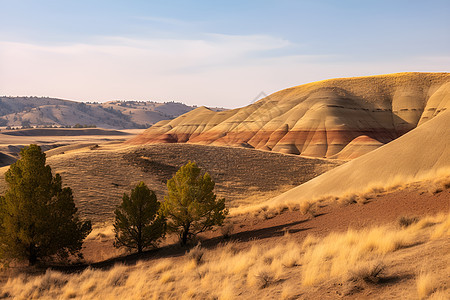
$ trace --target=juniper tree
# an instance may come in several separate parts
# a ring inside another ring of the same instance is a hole
[[[84,239],[91,231],[91,221],[81,221],[77,213],[77,209],[74,202],[72,191],[69,187],[62,187],[62,180],[59,174],[53,176],[50,166],[46,165],[46,156],[37,145],[32,144],[28,147],[23,148],[20,153],[21,158],[13,164],[5,174],[7,189],[4,196],[0,197],[0,257],[7,260],[16,259],[20,260],[27,259],[30,265],[34,264],[40,259],[55,255],[66,260],[70,254],[82,257],[80,250]]]
[[[164,236],[166,227],[164,218],[159,212],[160,205],[154,192],[147,187],[144,182],[140,182],[131,192],[131,195],[124,193],[121,205],[115,210],[115,221],[114,225],[115,237],[115,246],[120,247],[124,246],[133,249],[137,249],[138,253],[142,252],[144,248],[151,246],[156,246],[157,241]]]
[[[197,234],[211,229],[216,225],[222,225],[228,211],[225,207],[225,199],[217,199],[213,191],[215,183],[207,172],[202,175],[202,171],[195,162],[189,162],[180,168],[173,177],[167,182],[168,194],[165,198],[162,209],[163,213],[168,219],[168,229],[179,234],[180,240],[184,246],[187,242],[188,238]]]

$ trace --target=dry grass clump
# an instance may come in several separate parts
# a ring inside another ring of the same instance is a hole
[[[202,263],[202,259],[204,255],[204,249],[202,248],[200,243],[199,242],[196,246],[189,250],[186,256],[188,259],[193,261],[197,265],[201,264]]]
[[[431,234],[431,239],[436,239],[441,237],[450,236],[450,214],[448,214],[444,220],[440,223],[436,225],[432,233]]]
[[[100,224],[94,225],[93,229],[86,239],[91,240],[97,240],[103,242],[109,241],[114,239],[114,228],[112,224],[108,224],[104,223],[105,224]]]
[[[430,182],[430,187],[429,185],[428,191],[432,194],[436,194],[441,192],[445,190],[450,188],[450,175],[448,176],[444,176],[440,178],[433,180],[435,181]]]
[[[435,277],[431,274],[429,273],[421,272],[418,276],[416,280],[416,282],[417,292],[420,299],[424,299],[431,295],[433,293],[438,289],[438,282]]]
[[[348,193],[340,197],[338,197],[338,200],[337,200],[339,204],[344,206],[347,205],[357,203],[362,205],[367,203],[367,201],[374,197],[369,194],[362,194]]]
[[[282,289],[281,294],[280,296],[282,300],[289,300],[298,299],[297,295],[299,294],[296,291],[294,286],[290,285],[284,285]]]
[[[379,261],[375,261],[377,262],[368,263],[360,265],[356,268],[355,269],[350,271],[350,276],[349,280],[354,281],[363,281],[366,283],[370,283],[375,284],[379,282],[383,273],[385,269],[385,265],[381,262]]]
[[[419,220],[419,218],[417,217],[402,216],[398,219],[398,223],[401,228],[405,228],[408,227],[413,224],[417,223]]]
[[[300,213],[303,215],[310,215],[308,216],[315,217],[316,215],[316,202],[306,201],[304,202],[302,202],[299,207]]]
[[[20,275],[13,279],[8,280],[7,284],[3,287],[3,293],[12,297],[10,298],[27,299],[38,299],[44,297],[56,297],[63,287],[67,284],[68,280],[68,276],[58,273],[50,271],[47,271],[44,275],[40,276],[30,277],[32,276]]]
[[[258,287],[261,289],[268,287],[274,280],[274,276],[269,272],[265,270],[261,270],[256,276],[257,282]]]
[[[355,194],[346,194],[338,198],[338,203],[343,206],[351,204],[358,202],[356,201],[358,196]]]
[[[234,232],[234,224],[232,223],[227,223],[220,227],[220,231],[224,239],[230,239]]]

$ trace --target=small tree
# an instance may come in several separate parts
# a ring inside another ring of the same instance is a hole
[[[80,252],[83,240],[91,231],[91,221],[80,221],[73,199],[72,190],[68,187],[62,188],[62,181],[59,174],[52,176],[51,167],[45,164],[46,156],[37,145],[31,145],[20,151],[21,158],[11,166],[5,175],[8,188],[4,196],[0,198],[0,257],[4,259],[27,259],[30,265],[35,264],[38,259],[58,254],[59,258],[67,258],[69,254],[82,256]]]
[[[158,239],[164,236],[166,227],[164,218],[159,212],[160,204],[157,200],[155,193],[148,188],[144,182],[140,182],[131,192],[130,197],[124,192],[122,204],[115,210],[115,221],[114,225],[115,237],[114,247],[120,247],[124,246],[130,248],[137,249],[138,253],[142,252],[144,248],[151,246],[156,246]]]
[[[215,225],[222,225],[228,211],[225,207],[225,199],[216,200],[216,196],[213,191],[215,184],[207,172],[203,174],[195,162],[189,162],[179,169],[172,179],[167,181],[168,194],[165,198],[162,209],[165,216],[169,218],[168,228],[173,231],[178,232],[182,244],[185,245],[189,237],[211,229]]]

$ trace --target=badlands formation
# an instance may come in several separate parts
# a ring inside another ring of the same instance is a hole
[[[342,196],[367,192],[374,188],[385,188],[390,186],[401,185],[413,182],[450,176],[450,111],[445,111],[429,121],[394,141],[361,157],[346,163],[313,179],[266,202],[260,206],[277,206],[324,198],[331,196]],[[447,95],[447,103],[450,98]]]
[[[334,79],[316,82],[282,90],[243,108],[217,112],[201,107],[171,120],[160,121],[140,135],[128,141],[129,144],[174,143],[192,143],[196,144],[246,147],[277,152],[306,156],[345,159],[353,159],[372,151],[390,142],[426,122],[450,107],[450,73],[399,73],[395,74],[354,78]]]

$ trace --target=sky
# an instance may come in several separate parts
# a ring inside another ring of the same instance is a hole
[[[260,96],[293,86],[324,79],[382,74],[410,71],[435,72],[450,72],[450,0],[334,0],[223,1],[75,0],[0,0],[0,95],[15,96],[44,96],[81,101],[142,100],[182,102],[191,105],[201,105],[233,108],[248,105]]]

